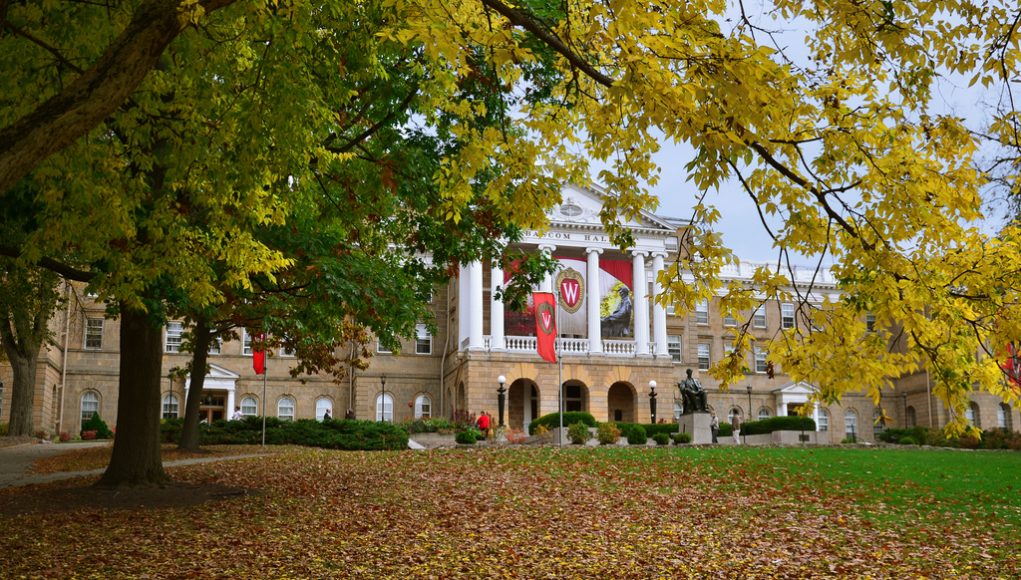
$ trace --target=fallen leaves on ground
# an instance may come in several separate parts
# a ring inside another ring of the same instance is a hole
[[[790,480],[763,461],[748,461],[748,455],[700,455],[673,449],[525,449],[352,452],[294,449],[274,456],[176,468],[169,471],[180,484],[208,484],[256,491],[192,507],[111,510],[84,508],[62,513],[34,513],[0,519],[0,568],[7,576],[76,577],[383,577],[448,578],[698,577],[953,576],[1007,577],[1021,575],[1018,519],[950,517],[937,505],[921,503],[899,511],[896,518],[876,519],[858,505],[863,495],[852,485],[824,485],[810,477]],[[3,490],[0,502],[17,501],[19,490]]]
[[[112,446],[104,446],[73,450],[54,456],[42,458],[34,462],[32,469],[32,473],[43,474],[66,472],[87,471],[104,468],[109,464],[112,451]],[[161,457],[164,462],[187,459],[208,458],[261,454],[278,452],[281,448],[256,446],[228,446],[224,445],[203,447],[200,451],[181,451],[175,446],[165,445],[161,450]]]

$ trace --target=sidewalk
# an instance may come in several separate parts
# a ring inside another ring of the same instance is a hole
[[[106,468],[85,471],[36,474],[30,471],[32,465],[38,459],[84,448],[113,445],[111,441],[89,441],[83,442],[52,444],[29,444],[0,448],[0,489],[18,487],[89,476],[101,476]],[[182,466],[255,457],[260,457],[259,453],[250,455],[226,456],[187,459],[163,462],[164,467]]]

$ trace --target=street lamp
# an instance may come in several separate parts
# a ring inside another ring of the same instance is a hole
[[[650,404],[651,420],[652,424],[656,424],[656,401],[657,393],[654,391],[658,383],[654,380],[650,380],[648,384],[649,386],[649,394]]]
[[[506,390],[504,386],[507,378],[503,375],[498,375],[497,380],[500,386],[497,390],[498,398],[498,427],[504,427],[504,412],[506,396]]]
[[[380,404],[381,410],[380,414],[381,418],[381,421],[386,422],[385,412],[386,394],[385,388],[386,380],[386,376],[384,373],[381,377],[381,397]]]
[[[750,384],[746,386],[746,390],[748,395],[748,415],[745,419],[746,422],[751,420],[751,414],[752,406],[751,397],[752,391],[752,387]],[[743,436],[745,445],[747,445],[747,437],[746,430],[742,429],[744,432]]]

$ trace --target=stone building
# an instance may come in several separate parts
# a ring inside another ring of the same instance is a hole
[[[432,295],[436,335],[423,323],[398,352],[387,352],[376,343],[369,369],[349,374],[340,384],[322,375],[293,379],[288,372],[295,359],[282,349],[269,353],[266,376],[253,372],[251,341],[247,333],[211,348],[201,411],[209,421],[230,417],[237,407],[245,415],[267,414],[285,419],[321,418],[326,410],[339,419],[349,407],[357,418],[403,422],[424,416],[450,417],[484,411],[498,414],[498,388],[506,388],[506,423],[512,428],[523,429],[530,420],[560,408],[559,383],[563,385],[565,410],[586,410],[602,421],[648,422],[652,420],[651,395],[656,392],[657,420],[674,420],[680,412],[678,385],[689,367],[699,377],[721,422],[739,414],[743,420],[793,414],[808,401],[815,386],[790,380],[778,367],[770,378],[764,349],[750,353],[745,379],[724,392],[705,371],[728,351],[728,331],[739,323],[722,315],[715,300],[703,304],[683,316],[651,300],[660,291],[655,275],[678,257],[678,234],[687,223],[645,212],[628,223],[636,245],[625,253],[611,244],[598,218],[604,194],[596,189],[567,186],[546,232],[527,232],[520,243],[525,250],[550,253],[560,264],[539,290],[559,291],[560,364],[550,364],[537,356],[533,314],[508,312],[494,291],[507,276],[498,265],[478,262],[462,265],[459,275]],[[41,355],[37,380],[35,425],[44,432],[77,434],[83,419],[97,411],[110,425],[116,425],[119,321],[104,317],[105,307],[69,284],[67,306],[50,320],[54,338]],[[867,442],[874,439],[877,410],[869,397],[849,392],[838,405],[812,407],[820,443],[837,443],[852,435]],[[944,425],[949,416],[924,386],[924,375],[899,378],[899,388],[882,403],[897,425]],[[171,320],[164,330],[162,416],[180,416],[191,381],[173,377],[172,369],[185,367],[191,354],[181,352],[183,325]],[[764,340],[798,323],[796,304],[770,302],[749,314],[751,334]],[[984,427],[1002,424],[1018,429],[1018,410],[996,405],[995,396],[975,394],[974,421]],[[812,280],[810,303],[840,294],[829,274],[806,271],[803,277],[795,271],[793,283],[804,288]],[[725,277],[750,285],[755,265],[743,264],[723,272]],[[10,387],[0,390],[0,422],[9,417]],[[10,386],[10,366],[0,363],[0,380]]]

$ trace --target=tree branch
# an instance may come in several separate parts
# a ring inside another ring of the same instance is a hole
[[[0,131],[0,193],[5,192],[48,157],[62,150],[97,126],[129,97],[152,68],[168,44],[189,25],[181,10],[187,0],[146,0],[137,8],[131,21],[95,63],[73,81],[30,113]],[[198,3],[208,13],[231,4],[236,0],[204,0]]]

